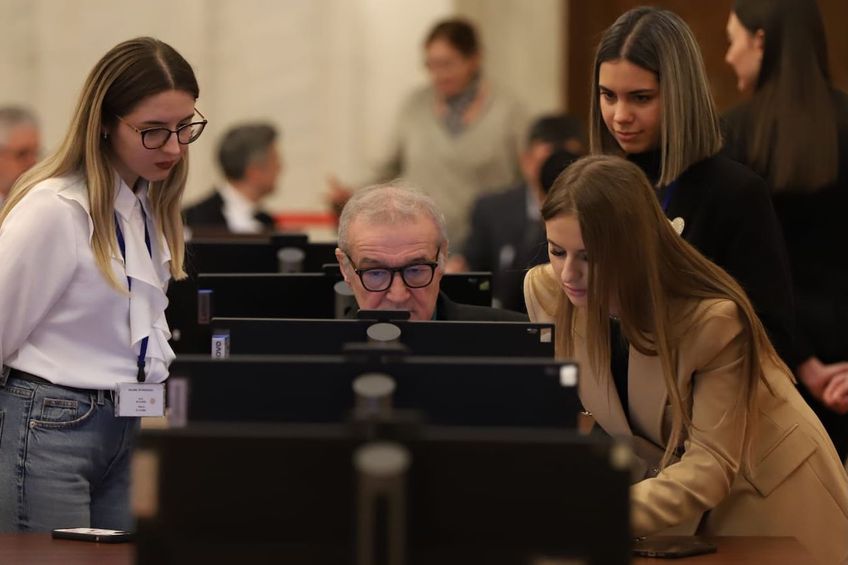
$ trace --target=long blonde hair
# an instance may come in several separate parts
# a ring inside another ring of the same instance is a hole
[[[692,32],[683,20],[670,11],[651,7],[641,7],[630,10],[618,18],[604,33],[596,51],[590,107],[590,149],[593,154],[624,154],[605,124],[600,107],[599,73],[601,64],[608,61],[625,60],[656,75],[660,89],[661,121],[659,148],[661,166],[658,187],[668,185],[693,164],[719,152],[722,144],[718,115],[710,90],[700,49]]]
[[[24,174],[14,185],[5,206],[0,211],[0,225],[36,184],[50,178],[81,173],[86,182],[93,232],[91,244],[97,266],[112,286],[121,290],[110,265],[112,256],[119,254],[114,221],[114,204],[116,196],[116,174],[110,162],[112,152],[109,140],[101,134],[121,116],[130,113],[144,98],[169,90],[185,91],[197,99],[199,90],[192,68],[179,53],[166,43],[149,37],[141,37],[124,42],[114,47],[101,58],[86,79],[68,131],[58,150]],[[180,205],[188,171],[187,154],[177,164],[165,180],[150,183],[148,194],[155,224],[160,226],[171,255],[170,272],[175,279],[183,279],[184,239]]]
[[[674,231],[658,204],[653,188],[639,167],[619,157],[598,155],[574,161],[557,180],[542,206],[542,216],[545,221],[561,215],[573,215],[578,221],[589,260],[586,340],[591,366],[596,373],[609,365],[609,301],[599,297],[609,297],[617,303],[623,333],[633,348],[645,355],[659,357],[672,411],[672,427],[662,464],[666,465],[683,437],[683,431],[692,427],[691,414],[679,390],[674,369],[677,364],[677,347],[682,336],[680,316],[691,314],[673,306],[673,300],[727,299],[736,304],[740,318],[745,350],[742,369],[745,379],[740,401],[747,409],[749,424],[756,415],[756,383],[761,379],[765,382],[761,364],[764,355],[779,363],[778,358],[743,289],[723,270],[705,258]],[[575,309],[560,290],[555,317],[558,333],[557,354],[572,357]],[[745,452],[750,448],[750,434],[746,435]]]

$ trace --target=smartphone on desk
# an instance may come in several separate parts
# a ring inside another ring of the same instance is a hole
[[[112,543],[127,542],[132,540],[132,533],[127,531],[119,530],[91,528],[61,528],[52,530],[52,537],[55,539],[65,539],[96,542],[103,543]]]
[[[662,558],[679,558],[717,552],[717,548],[715,544],[693,536],[657,536],[638,540],[634,543],[632,551],[634,555],[643,557]]]

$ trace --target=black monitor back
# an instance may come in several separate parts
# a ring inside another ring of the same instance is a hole
[[[170,344],[176,353],[200,353],[209,351],[210,327],[198,323],[198,290],[210,291],[209,302],[208,317],[295,318],[314,318],[331,319],[336,317],[336,296],[333,286],[342,279],[337,267],[314,273],[230,273],[216,274],[202,273],[182,281],[173,281],[168,290],[169,303],[166,314],[173,336]],[[475,273],[445,274],[441,282],[441,289],[455,302],[479,305],[491,305],[491,273]]]
[[[270,318],[212,318],[213,335],[226,333],[229,337],[230,355],[300,354],[305,355],[340,354],[346,343],[369,341],[371,335],[399,332],[398,342],[406,346],[414,355],[544,357],[554,358],[554,325],[526,322],[462,321],[407,321],[376,322],[369,320],[274,319]]]
[[[329,423],[347,421],[357,403],[352,382],[363,374],[378,373],[390,376],[396,384],[392,404],[396,410],[415,411],[426,422],[438,425],[575,428],[580,407],[577,391],[577,366],[570,362],[532,358],[466,358],[389,355],[377,357],[340,355],[235,357],[214,360],[207,356],[183,355],[172,364],[168,383],[171,413],[175,422],[201,422],[205,421]]]
[[[210,316],[249,317],[335,318],[335,304],[334,285],[342,279],[320,273],[240,273],[216,274],[200,273],[197,278],[198,292],[210,292]]]
[[[333,287],[342,277],[333,273],[230,273],[222,274],[200,273],[197,281],[198,289],[211,291],[212,316],[223,317],[276,317],[299,318],[334,318],[335,312]],[[442,276],[441,289],[455,302],[478,305],[491,305],[491,273],[455,273]]]
[[[303,254],[303,259],[300,265],[300,272],[322,272],[322,265],[336,262],[335,252],[336,242],[309,242],[305,234],[279,234],[263,240],[239,240],[212,238],[195,239],[186,243],[186,270],[191,275],[202,273],[273,273],[281,271],[277,254],[280,249],[288,247],[300,250]]]
[[[146,497],[137,496],[134,506],[138,514],[138,565],[182,563],[303,563],[319,565],[354,564],[367,485],[353,460],[364,443],[343,427],[266,426],[216,426],[142,432],[134,462],[134,493],[147,493]],[[484,563],[490,565],[536,563],[539,557],[572,557],[576,563],[612,565],[629,563],[628,497],[629,493],[628,449],[609,441],[546,430],[427,429],[417,437],[398,442],[410,458],[400,486],[382,499],[388,505],[401,499],[405,511],[398,513],[406,540],[405,563],[411,565]],[[388,536],[373,537],[379,558]]]
[[[207,319],[217,315],[248,317],[280,317],[335,318],[335,297],[333,286],[342,279],[339,275],[315,273],[207,274],[194,275],[184,280],[171,282],[168,291],[169,302],[166,315],[172,334],[171,347],[178,353],[199,353],[210,351],[210,325],[199,323],[199,289],[210,291],[208,307],[204,301],[201,311]]]

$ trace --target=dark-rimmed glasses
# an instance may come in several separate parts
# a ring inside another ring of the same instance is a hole
[[[362,269],[357,269],[348,255],[348,259],[351,263],[364,288],[371,292],[381,292],[390,288],[396,273],[400,274],[402,280],[407,287],[413,289],[426,287],[433,281],[435,270],[438,265],[436,261],[420,261],[400,267],[381,267]]]
[[[119,120],[141,135],[142,145],[147,149],[153,150],[161,148],[167,143],[170,138],[171,134],[176,134],[178,143],[185,145],[192,143],[199,138],[208,122],[203,114],[195,108],[195,112],[201,117],[202,121],[188,123],[178,127],[174,131],[164,127],[155,127],[143,129],[139,129],[126,121],[122,117],[115,115]]]

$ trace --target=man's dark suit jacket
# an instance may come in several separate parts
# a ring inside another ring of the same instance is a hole
[[[206,227],[210,227],[227,228],[227,222],[223,213],[224,201],[219,192],[215,190],[212,195],[198,203],[184,210],[185,223],[189,228]],[[275,224],[273,218],[269,215],[263,212],[258,212],[254,217],[268,230],[273,230]]]
[[[449,299],[445,293],[440,291],[436,304],[436,320],[445,321],[513,321],[526,322],[530,320],[526,314],[498,308],[457,303]],[[357,308],[347,313],[347,317],[356,318]]]
[[[436,305],[436,320],[455,321],[528,321],[529,319],[526,314],[505,309],[482,306],[464,304],[455,302],[449,299],[445,293],[440,292]]]
[[[528,216],[527,186],[522,184],[506,191],[485,195],[477,199],[472,209],[470,233],[462,252],[472,271],[491,271],[493,275],[493,297],[505,308],[526,313],[523,294],[523,280],[527,270],[536,265],[548,262],[544,225],[541,220],[534,222]]]

